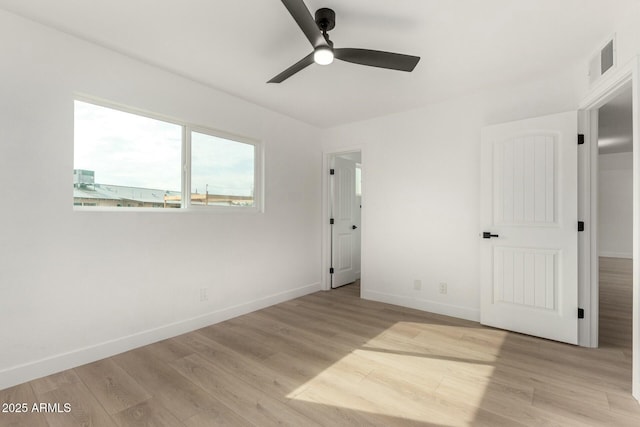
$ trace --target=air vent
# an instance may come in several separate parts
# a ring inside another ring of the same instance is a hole
[[[612,67],[614,63],[614,51],[613,40],[610,40],[600,52],[601,64],[600,68],[601,70],[601,76]]]
[[[603,44],[596,54],[594,54],[589,62],[589,79],[591,85],[601,78],[604,74],[615,66],[616,60],[615,37],[612,37]]]

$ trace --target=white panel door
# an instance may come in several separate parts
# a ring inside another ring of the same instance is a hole
[[[482,232],[497,236],[484,236],[481,243],[481,323],[487,325],[577,345],[578,334],[577,195],[577,112],[569,112],[486,127],[482,131],[481,166],[481,218]]]
[[[333,211],[332,216],[334,220],[332,243],[332,263],[334,270],[332,277],[332,287],[336,287],[356,281],[355,251],[356,247],[356,224],[357,220],[355,175],[356,163],[352,160],[336,157],[334,161],[333,190]]]

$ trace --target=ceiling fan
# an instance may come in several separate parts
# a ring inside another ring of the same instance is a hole
[[[314,51],[295,64],[271,79],[267,83],[280,83],[313,63],[324,65],[332,63],[334,58],[357,64],[402,71],[411,72],[419,62],[420,57],[367,49],[347,48],[334,48],[333,43],[329,38],[328,32],[335,27],[335,12],[328,8],[322,8],[316,11],[314,19],[302,0],[281,0],[313,47]]]

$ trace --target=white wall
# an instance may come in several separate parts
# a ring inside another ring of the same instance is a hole
[[[604,154],[599,155],[598,198],[598,250],[600,256],[627,258],[632,258],[633,246],[632,232],[633,228],[633,153],[626,153]]]
[[[319,289],[320,269],[320,187],[321,151],[317,129],[204,86],[80,40],[0,11],[0,179],[3,187],[0,214],[0,389],[35,377],[80,364]],[[266,211],[262,214],[200,214],[169,212],[74,212],[72,208],[73,132],[73,93],[86,94],[207,127],[258,139],[264,142],[266,165]],[[208,288],[209,302],[199,302],[199,289]]]
[[[579,99],[576,69],[555,72],[552,77],[525,85],[480,93],[400,114],[339,127],[325,131],[323,135],[323,149],[328,152],[356,146],[362,148],[363,180],[362,257],[362,295],[367,298],[479,321],[479,245],[483,243],[479,236],[479,165],[480,129],[485,125],[575,109]],[[437,293],[440,282],[448,283],[448,293],[444,295]],[[415,279],[422,280],[422,290],[414,290]]]

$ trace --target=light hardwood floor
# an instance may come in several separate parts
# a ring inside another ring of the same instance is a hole
[[[586,349],[489,328],[475,323],[359,299],[358,284],[327,292],[316,293],[149,346],[1,391],[0,402],[20,402],[71,403],[71,413],[0,414],[0,426],[187,426],[246,425],[339,426],[343,425],[490,426],[544,425],[549,426],[583,426],[587,425],[640,426],[640,406],[630,395],[630,347],[623,328],[631,328],[626,315],[613,316],[619,303],[631,300],[626,292],[630,270],[602,285],[603,345],[601,349]],[[608,271],[604,259],[603,274]]]
[[[600,338],[600,346],[624,349],[629,355],[632,347],[631,339],[632,317],[632,259],[610,258],[601,257],[599,269],[600,279],[600,326],[599,330]]]

